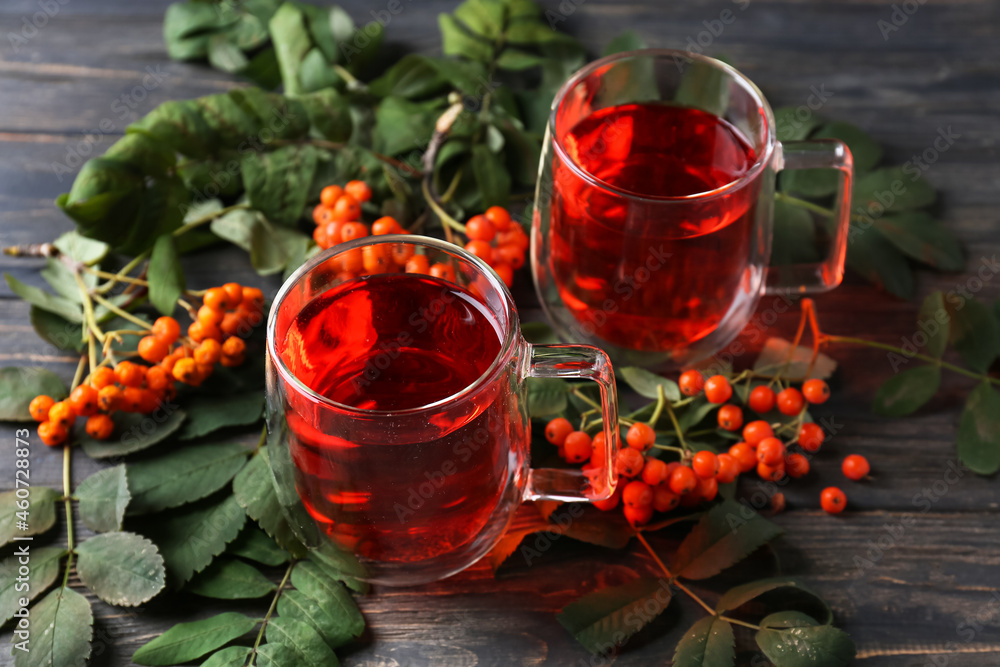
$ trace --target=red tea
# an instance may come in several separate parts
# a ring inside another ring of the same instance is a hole
[[[634,350],[665,351],[686,346],[714,332],[742,290],[746,290],[751,279],[750,248],[754,240],[756,187],[742,187],[731,193],[666,205],[664,197],[684,197],[714,190],[739,179],[751,169],[757,158],[753,147],[735,127],[706,111],[660,103],[639,103],[601,109],[582,119],[559,137],[572,163],[620,193],[598,188],[556,157],[551,217],[552,270],[564,304],[586,330],[611,343]],[[646,199],[628,200],[620,192]]]
[[[443,408],[421,418],[419,431],[410,432],[394,414],[345,419],[325,433],[316,416],[295,408],[287,410],[297,489],[307,509],[335,540],[365,556],[379,561],[417,561],[445,553],[473,540],[489,520],[509,476],[510,437],[521,437],[508,422],[510,390],[500,382],[457,413]],[[380,411],[400,411],[427,406],[462,392],[482,377],[498,356],[502,345],[501,327],[491,312],[466,289],[437,278],[394,273],[351,280],[337,286],[310,302],[295,318],[277,350],[290,371],[314,392],[351,408]]]

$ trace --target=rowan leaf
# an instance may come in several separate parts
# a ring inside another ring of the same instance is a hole
[[[81,482],[77,488],[75,494],[79,502],[79,512],[82,523],[95,532],[101,533],[121,530],[123,518],[131,497],[127,483],[125,465],[120,464],[111,468],[102,469]]]
[[[583,596],[563,609],[556,618],[591,654],[599,655],[607,653],[622,645],[629,638],[665,611],[671,599],[671,590],[667,580],[651,578],[640,578],[623,585],[603,588]]]
[[[849,246],[846,262],[849,267],[874,284],[903,299],[911,299],[914,291],[914,279],[910,264],[899,250],[878,232],[870,228],[865,230],[853,226],[848,238]]]
[[[63,296],[55,295],[33,286],[22,283],[6,272],[4,276],[8,285],[12,292],[31,305],[59,316],[65,320],[75,323],[82,323],[82,310],[80,305]]]
[[[541,418],[559,414],[567,408],[567,395],[572,390],[572,386],[564,380],[553,378],[528,378],[528,409],[532,418]]]
[[[202,397],[196,402],[189,404],[186,409],[187,419],[178,435],[179,439],[186,440],[203,436],[220,429],[232,426],[253,424],[262,418],[264,398],[262,392],[255,391],[237,394],[224,394],[212,397]]]
[[[13,540],[14,536],[30,536],[42,534],[54,526],[56,518],[55,503],[61,496],[60,492],[47,487],[36,486],[29,488],[27,497],[18,496],[18,489],[0,493],[0,546],[5,545]]]
[[[277,566],[287,562],[290,556],[288,552],[283,549],[270,537],[253,523],[249,523],[240,534],[227,548],[228,554],[271,566]]]
[[[209,566],[199,573],[185,586],[185,590],[204,597],[223,599],[249,599],[258,598],[273,592],[276,586],[256,568],[240,560],[223,558],[217,558]]]
[[[253,653],[253,648],[244,646],[232,646],[217,651],[210,656],[206,661],[202,663],[201,667],[244,667]]]
[[[829,625],[780,628],[763,628],[754,635],[758,645],[767,657],[778,667],[837,667],[850,664],[856,653],[855,645],[846,633]]]
[[[942,271],[961,271],[965,265],[965,260],[961,245],[955,236],[947,229],[927,213],[922,211],[908,211],[877,217],[874,222],[874,228],[899,250],[909,257]]]
[[[727,500],[709,510],[699,521],[678,548],[672,560],[671,570],[675,575],[691,579],[704,579],[715,575],[751,554],[754,550],[783,533],[782,529],[753,512],[748,517],[743,506],[733,501]]]
[[[116,532],[92,536],[76,546],[78,557],[76,565],[81,581],[100,598],[109,604],[121,606],[136,606],[151,599],[164,588],[165,582],[164,562],[155,545],[149,540],[132,532]]]
[[[50,371],[37,367],[0,367],[0,421],[17,421],[22,422],[33,421],[28,408],[31,400],[40,395],[47,395],[57,401],[65,398],[68,394],[65,384],[59,377]]]
[[[0,626],[5,625],[20,607],[19,600],[24,597],[31,601],[48,589],[57,580],[61,570],[61,560],[68,552],[60,547],[45,547],[37,548],[29,546],[30,560],[30,571],[27,577],[27,590],[23,591],[16,590],[24,583],[19,581],[22,556],[17,552],[0,562]]]
[[[918,315],[918,327],[927,338],[925,349],[926,354],[940,359],[946,350],[950,334],[950,317],[945,302],[943,292],[936,290],[928,295],[923,302]]]
[[[901,417],[911,414],[927,403],[936,393],[940,385],[941,371],[939,366],[923,365],[913,368],[904,370],[888,378],[877,390],[872,408],[875,413],[891,417]]]
[[[946,306],[951,317],[949,335],[951,344],[961,356],[965,364],[974,370],[984,372],[991,366],[1000,351],[1000,324],[987,306],[973,298],[950,298]]]
[[[140,665],[156,666],[173,665],[192,661],[250,632],[258,624],[257,620],[235,612],[227,612],[208,618],[197,621],[177,624],[159,636],[138,649],[132,656],[133,661]]]
[[[30,667],[84,665],[91,654],[91,641],[93,633],[93,614],[89,603],[84,596],[67,587],[60,587],[50,592],[31,609],[31,623],[32,631],[29,652],[13,650],[15,667]]]
[[[312,626],[294,619],[279,616],[273,618],[268,622],[265,633],[269,643],[280,643],[292,650],[296,657],[296,664],[302,667],[338,667],[340,663],[334,653],[319,634]]]
[[[795,589],[800,590],[814,597],[824,608],[829,616],[827,622],[832,622],[832,611],[826,603],[820,596],[796,579],[787,577],[777,577],[754,581],[733,588],[726,592],[716,603],[716,609],[719,613],[739,608],[744,604],[768,592],[781,589]]]
[[[658,399],[658,388],[662,387],[665,398],[672,403],[681,400],[680,390],[676,382],[638,367],[625,367],[619,370],[619,374],[624,382],[644,398]]]
[[[54,240],[53,244],[60,252],[85,265],[92,266],[103,260],[111,250],[108,244],[82,236],[75,229],[61,235]]]
[[[150,536],[159,546],[168,572],[179,583],[184,583],[211,563],[239,533],[246,520],[246,515],[233,496],[228,496],[210,504],[201,504],[172,513],[155,524],[149,532]]]
[[[673,661],[673,667],[732,667],[735,663],[735,637],[730,623],[717,617],[708,616],[698,621],[685,633],[676,646]]]
[[[149,295],[150,302],[164,315],[172,315],[176,309],[177,301],[183,293],[185,288],[185,280],[174,236],[170,234],[163,234],[154,243],[148,267]]]
[[[81,429],[79,428],[75,438],[89,457],[96,459],[119,457],[145,450],[165,440],[180,428],[187,415],[184,411],[167,404],[149,415],[138,413],[125,413],[119,412],[114,415],[115,428],[112,438],[107,440],[94,440]]]
[[[296,563],[291,575],[292,584],[307,597],[313,600],[331,618],[338,622],[336,631],[323,629],[324,636],[332,640],[331,646],[336,646],[360,635],[364,629],[364,620],[354,600],[345,587],[340,584],[328,570],[315,563],[307,562]]]
[[[182,447],[152,459],[127,464],[126,470],[132,497],[128,512],[133,515],[145,514],[183,505],[210,495],[221,488],[234,477],[244,464],[250,452],[247,447],[238,443],[221,443]]]
[[[957,440],[957,450],[960,461],[970,469],[979,474],[990,475],[1000,470],[1000,394],[992,386],[989,381],[983,380],[968,396],[960,419]]]

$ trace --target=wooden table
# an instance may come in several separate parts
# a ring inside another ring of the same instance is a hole
[[[841,363],[832,400],[816,413],[835,422],[838,431],[814,466],[820,473],[785,490],[790,510],[774,518],[788,533],[775,544],[782,571],[800,575],[834,605],[838,624],[852,634],[859,648],[858,665],[1000,665],[1000,484],[966,472],[953,484],[954,430],[968,382],[950,376],[931,407],[915,418],[891,422],[868,413],[873,390],[893,371],[883,352],[843,349],[832,353]],[[1000,4],[988,0],[904,2],[911,14],[894,14],[889,3],[834,1],[666,2],[662,0],[562,0],[541,3],[567,19],[559,24],[598,50],[610,37],[627,28],[635,29],[653,46],[683,48],[700,40],[708,53],[723,53],[760,85],[774,105],[804,105],[814,88],[829,92],[821,114],[859,124],[885,144],[890,161],[900,163],[931,146],[939,131],[950,127],[959,137],[925,174],[941,191],[940,215],[967,245],[969,272],[995,257],[999,249],[1000,164],[997,159],[996,124],[1000,110]],[[50,240],[71,225],[51,201],[70,186],[80,156],[100,155],[129,124],[163,101],[224,91],[239,83],[208,68],[170,62],[161,41],[161,20],[169,0],[58,0],[58,13],[15,51],[7,36],[40,9],[34,0],[5,0],[0,7],[0,237],[3,245]],[[555,621],[554,613],[597,581],[651,568],[643,556],[558,544],[530,568],[517,563],[495,580],[487,566],[478,566],[443,583],[412,590],[381,590],[360,601],[370,626],[364,641],[343,656],[348,665],[586,665],[590,658]],[[174,596],[130,612],[95,601],[95,665],[125,665],[134,649],[176,622],[212,614],[224,607],[194,597]],[[818,301],[823,324],[832,332],[873,337],[894,345],[914,331],[915,307],[852,281]],[[27,306],[0,285],[0,365],[44,365],[69,378],[71,359],[47,346],[31,331]],[[458,4],[453,0],[412,2],[387,28],[394,47],[431,51],[439,49],[436,15]],[[636,638],[614,663],[620,665],[663,664],[670,658],[678,633],[687,627],[674,607]],[[873,464],[875,482],[850,486],[850,510],[836,519],[818,511],[818,491],[838,477],[839,459],[850,452],[863,452]],[[190,285],[200,288],[227,279],[259,283],[241,252],[214,251],[186,259]],[[32,460],[33,483],[59,487],[61,466],[59,453],[38,450]],[[0,268],[31,284],[40,284],[38,261],[1,258]],[[964,285],[968,276],[921,274],[921,292]],[[346,0],[343,6],[362,22],[384,3]],[[744,567],[749,576],[769,574],[773,557],[761,555]],[[76,483],[100,467],[78,453],[73,471]],[[715,37],[706,28],[727,8],[737,18]],[[795,313],[782,316],[769,333],[789,336]],[[996,300],[1000,285],[988,280],[979,295]],[[10,452],[2,454],[0,469],[10,470]],[[871,560],[871,567],[857,567],[858,557]],[[526,310],[533,300],[523,288]],[[3,648],[0,665],[11,660]],[[896,529],[909,516],[911,527]],[[738,663],[752,664],[748,652]]]

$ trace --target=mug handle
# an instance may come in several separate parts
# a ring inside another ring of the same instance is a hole
[[[779,142],[775,170],[829,168],[837,169],[840,173],[833,211],[832,239],[827,257],[821,262],[768,268],[765,294],[786,293],[814,293],[827,291],[839,285],[843,278],[850,219],[850,211],[853,176],[853,160],[850,150],[844,142],[834,139]]]
[[[604,351],[589,345],[532,345],[525,343],[527,366],[522,373],[522,377],[550,378],[587,378],[595,381],[600,389],[600,404],[603,418],[604,444],[602,465],[589,471],[566,469],[530,469],[523,500],[551,500],[567,502],[584,502],[606,500],[614,494],[618,479],[615,462],[619,447],[618,410],[615,379],[610,360]]]

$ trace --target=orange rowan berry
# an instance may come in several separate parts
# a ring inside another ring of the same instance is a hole
[[[585,432],[579,431],[574,431],[567,436],[563,444],[564,457],[567,462],[574,463],[580,463],[589,459],[592,452],[592,439]]]
[[[716,375],[706,379],[704,389],[706,398],[709,402],[718,404],[726,402],[731,398],[733,391],[729,381],[723,375]]]
[[[494,260],[509,264],[513,270],[517,270],[523,267],[525,263],[525,255],[523,250],[518,246],[511,244],[499,245],[493,249],[493,254]]]
[[[92,373],[89,378],[89,384],[98,390],[104,387],[112,385],[116,382],[114,371],[109,367],[105,366],[101,366]]]
[[[718,465],[718,472],[716,475],[716,481],[721,484],[730,483],[736,479],[741,471],[741,464],[735,457],[727,453],[721,453],[717,455]]]
[[[126,360],[118,363],[115,368],[115,376],[118,384],[125,386],[138,387],[142,385],[146,369],[142,366]]]
[[[451,265],[439,262],[432,265],[429,270],[430,274],[435,277],[452,282],[456,281],[455,271]]]
[[[357,199],[349,194],[345,193],[339,197],[333,207],[333,215],[334,219],[349,222],[358,221],[361,216],[361,208]]]
[[[646,461],[641,474],[642,480],[651,486],[656,486],[665,480],[668,474],[668,467],[666,463],[659,459],[650,457]]]
[[[483,215],[476,215],[469,219],[466,225],[466,236],[471,240],[478,240],[488,242],[492,241],[495,237],[497,233],[496,227]]]
[[[220,339],[222,335],[218,326],[210,324],[206,324],[200,321],[196,321],[189,326],[187,332],[192,341],[199,343],[207,339]]]
[[[592,452],[590,460],[592,464],[603,465],[606,459],[605,444],[605,435],[603,431],[600,431],[593,436],[592,443]]]
[[[212,365],[218,362],[222,355],[222,346],[218,341],[211,339],[204,340],[195,350],[193,357],[197,365]]]
[[[793,416],[799,414],[805,406],[805,400],[801,392],[797,389],[793,387],[789,387],[778,393],[776,401],[778,409],[781,413],[789,416]]]
[[[847,478],[857,482],[869,475],[870,469],[870,465],[866,458],[860,455],[853,454],[846,457],[842,463],[842,472]]]
[[[121,389],[114,385],[109,385],[99,390],[98,395],[98,404],[101,410],[108,412],[112,412],[118,409],[121,403],[123,394]]]
[[[81,384],[75,389],[71,393],[68,400],[73,409],[74,413],[78,416],[87,417],[94,415],[98,410],[98,391],[91,386],[85,384]]]
[[[773,430],[771,426],[768,422],[761,420],[757,420],[747,424],[743,429],[742,435],[745,442],[752,447],[756,448],[759,442],[769,437],[773,437]]]
[[[105,440],[109,438],[113,432],[114,428],[113,420],[107,414],[97,414],[88,418],[85,428],[87,434],[92,438],[96,440]]]
[[[784,511],[786,504],[786,500],[784,494],[780,492],[777,492],[771,497],[769,504],[771,511],[776,514]]]
[[[496,230],[503,231],[508,229],[511,225],[512,220],[509,212],[501,206],[492,206],[482,215],[493,225]]]
[[[656,511],[661,512],[666,512],[674,509],[678,506],[680,498],[678,495],[671,491],[667,484],[662,483],[653,488],[653,506]]]
[[[620,503],[622,495],[623,485],[619,485],[611,497],[604,500],[594,501],[591,504],[596,508],[602,511],[609,511],[615,509]]]
[[[786,449],[783,443],[777,438],[771,436],[760,441],[756,449],[756,453],[758,461],[770,466],[775,466],[784,461]]]
[[[760,478],[769,481],[775,482],[780,481],[786,474],[784,460],[775,465],[771,465],[761,462],[758,463],[757,468],[757,473]]]
[[[547,441],[552,444],[558,446],[562,446],[570,433],[575,431],[570,421],[562,417],[553,419],[547,423],[544,433]]]
[[[203,304],[198,310],[196,320],[207,325],[219,325],[227,311],[223,311],[211,308]]]
[[[402,231],[402,228],[396,220],[390,216],[385,216],[375,221],[372,226],[372,235],[382,235],[398,233]]]
[[[242,324],[242,319],[239,313],[235,311],[228,311],[223,317],[222,321],[219,326],[219,330],[226,336],[233,336],[237,334]]]
[[[231,336],[225,340],[221,348],[221,354],[224,356],[228,356],[232,357],[242,355],[245,353],[246,347],[245,343],[241,338]]]
[[[400,243],[398,244],[394,244],[391,249],[391,254],[394,262],[401,267],[405,266],[410,259],[415,256],[415,248],[413,244],[407,243]]]
[[[836,487],[827,487],[821,492],[820,503],[823,510],[831,514],[836,514],[842,512],[846,506],[846,496],[843,491]]]
[[[372,196],[372,191],[368,184],[363,181],[357,180],[351,180],[344,187],[344,191],[353,197],[356,201],[361,203],[369,201]]]
[[[225,367],[235,367],[241,365],[245,360],[245,354],[231,356],[227,354],[223,356],[220,361],[221,365]]]
[[[334,243],[331,239],[328,230],[328,224],[324,223],[319,223],[312,232],[312,237],[317,246],[323,249],[330,248]]]
[[[190,358],[184,358],[177,361],[173,368],[172,373],[174,379],[186,384],[194,384],[198,377],[198,372],[195,360]]]
[[[819,451],[825,438],[824,430],[818,425],[812,422],[808,422],[802,424],[799,430],[797,443],[806,451],[813,453]]]
[[[373,274],[384,273],[395,267],[395,263],[392,260],[388,246],[382,244],[378,245],[369,245],[362,248],[362,257],[364,269],[367,273]]]
[[[774,408],[776,397],[775,393],[769,386],[758,386],[751,391],[748,400],[748,404],[750,408],[759,414],[764,414],[770,411]]]
[[[362,223],[349,221],[342,225],[340,232],[340,241],[345,242],[360,238],[364,238],[369,235],[367,227]],[[347,269],[346,265],[344,268]]]
[[[139,356],[146,361],[153,363],[157,363],[163,359],[169,352],[169,345],[153,335],[148,335],[139,340],[137,349]]]
[[[407,273],[428,274],[430,270],[429,261],[427,255],[415,255],[408,259],[404,268]]]
[[[160,392],[167,388],[171,381],[167,371],[163,368],[159,366],[155,366],[148,369],[146,376],[146,388],[156,392]]]
[[[718,490],[718,483],[715,477],[710,477],[706,478],[699,478],[696,492],[700,499],[706,501],[711,501],[716,497]]]
[[[801,454],[797,453],[787,454],[784,461],[785,470],[789,477],[798,478],[805,476],[810,471],[810,465],[808,459]]]
[[[631,478],[640,474],[645,464],[645,460],[642,454],[637,450],[630,448],[625,448],[618,452],[615,462],[616,469],[619,475]]]
[[[753,448],[745,442],[740,442],[730,447],[729,451],[729,455],[733,457],[739,465],[740,472],[745,473],[754,469],[757,463],[756,454]]]
[[[681,392],[687,396],[694,396],[701,392],[705,385],[705,381],[701,372],[697,370],[688,370],[681,374],[678,382]]]
[[[180,334],[180,325],[173,317],[165,316],[161,316],[152,324],[152,334],[160,339],[164,342],[169,345],[173,344],[178,338]]]
[[[39,424],[37,431],[39,436],[43,443],[49,446],[56,446],[61,444],[68,438],[68,431],[67,427],[61,424],[47,421]]]
[[[652,446],[655,441],[655,431],[648,424],[641,422],[637,422],[628,429],[626,436],[626,441],[628,446],[641,452],[645,452]]]
[[[698,477],[694,471],[689,467],[684,465],[679,465],[672,470],[669,480],[669,487],[672,492],[680,496],[686,495],[694,490],[698,484]]]
[[[491,264],[493,251],[491,246],[487,241],[471,240],[465,246],[465,250],[479,258],[487,264]]]
[[[55,403],[49,408],[47,421],[51,423],[60,425],[66,428],[72,426],[77,416],[72,406],[68,400],[64,400]]]
[[[332,208],[322,204],[315,206],[312,212],[312,217],[313,221],[316,225],[316,229],[314,232],[314,239],[316,239],[316,231],[333,220],[333,213]],[[318,238],[316,243],[319,243]]]
[[[144,390],[136,387],[126,387],[123,392],[122,399],[119,408],[126,412],[139,412],[143,404],[143,394]]]
[[[626,505],[623,509],[624,516],[629,523],[634,526],[643,525],[647,523],[652,519],[653,513],[652,504],[641,506],[630,506]]]
[[[242,286],[235,282],[229,282],[222,285],[223,290],[226,292],[228,302],[230,308],[235,307],[241,303],[242,299]]]
[[[256,287],[248,287],[244,286],[242,289],[241,300],[241,305],[259,312],[263,312],[264,300],[264,296],[261,289]]]
[[[713,478],[718,474],[719,468],[718,460],[715,454],[710,451],[698,451],[691,460],[691,466],[696,475],[703,478]]]
[[[623,492],[622,499],[626,506],[648,506],[652,504],[653,498],[653,490],[650,485],[642,481],[635,480],[625,485]]]
[[[503,263],[495,263],[492,268],[507,288],[512,288],[514,277],[513,269],[509,264]]]
[[[168,374],[172,373],[173,367],[177,360],[184,357],[172,353],[166,357],[159,363],[159,367],[163,369]]]
[[[723,406],[718,410],[717,419],[719,427],[725,430],[732,431],[737,431],[743,426],[743,413],[740,407],[736,405],[728,404]]]
[[[802,393],[808,402],[814,404],[820,404],[826,402],[830,396],[830,392],[829,387],[825,381],[821,379],[810,379],[805,382],[802,387]]]
[[[351,278],[356,277],[363,269],[363,254],[361,248],[355,248],[346,252],[339,256],[344,274],[349,274]],[[365,227],[360,225],[362,229]]]
[[[203,296],[203,304],[215,310],[223,311],[234,305],[230,303],[228,295],[224,289],[220,287],[214,287],[207,290]]]
[[[321,190],[320,197],[321,204],[328,207],[333,207],[337,200],[345,193],[345,189],[343,187],[334,184],[325,187]]]
[[[29,412],[32,418],[38,422],[44,422],[48,420],[48,416],[50,409],[55,403],[54,399],[47,395],[38,395],[29,404]]]

